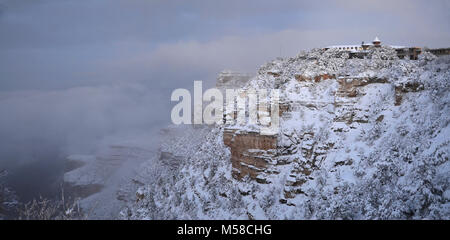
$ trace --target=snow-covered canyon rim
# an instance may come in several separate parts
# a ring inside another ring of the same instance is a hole
[[[332,49],[314,49],[290,58],[274,60],[262,66],[253,78],[227,71],[219,75],[217,88],[235,87],[245,89],[280,89],[280,130],[272,136],[264,136],[253,125],[197,126],[172,126],[166,129],[159,156],[144,162],[136,180],[143,184],[136,193],[136,200],[121,211],[121,218],[128,219],[450,219],[450,175],[449,152],[450,120],[449,97],[450,59],[447,55],[439,58],[425,51],[415,60],[398,59],[395,50],[389,47],[371,48],[364,59],[349,58],[348,53]]]

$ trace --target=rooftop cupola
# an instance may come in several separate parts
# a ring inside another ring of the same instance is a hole
[[[375,38],[372,43],[373,43],[373,45],[378,47],[381,46],[381,42],[379,38],[377,37],[375,37]]]

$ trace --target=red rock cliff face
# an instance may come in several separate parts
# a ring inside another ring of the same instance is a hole
[[[231,153],[231,161],[233,169],[233,177],[239,180],[248,175],[251,179],[255,179],[259,182],[264,183],[258,175],[266,170],[272,159],[276,156],[277,142],[277,136],[267,135],[263,135],[253,132],[239,132],[229,129],[224,131],[223,139],[226,146],[230,147]]]
[[[310,81],[314,80],[314,82],[318,82],[329,79],[335,79],[336,77],[335,75],[327,74],[323,74],[312,77],[308,76],[305,76],[300,74],[296,74],[295,77],[297,81],[301,82],[306,81]]]

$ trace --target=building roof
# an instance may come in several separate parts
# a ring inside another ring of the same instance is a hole
[[[331,45],[333,46],[329,46],[325,48],[347,48],[358,47],[358,48],[362,46],[360,45]]]
[[[328,49],[338,49],[347,50],[353,52],[354,52],[358,51],[361,47],[361,45],[332,45],[334,46],[329,46],[325,48]]]
[[[340,49],[346,51],[344,50],[351,52],[359,52],[364,51],[360,48],[363,47],[361,46],[368,47],[375,45],[373,44],[379,42],[381,43],[380,39],[377,37],[376,36],[372,43],[364,43],[357,45],[336,45],[328,46],[324,49],[331,49],[335,48]],[[389,46],[395,49],[405,49],[410,47],[402,46],[390,45],[386,45],[384,46]]]

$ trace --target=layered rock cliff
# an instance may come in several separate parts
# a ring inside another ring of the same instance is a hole
[[[257,75],[243,85],[242,89],[281,89],[281,109],[280,130],[275,135],[263,135],[256,130],[245,125],[232,125],[205,127],[195,129],[188,126],[172,127],[166,130],[168,136],[161,148],[161,156],[157,159],[149,160],[141,169],[152,173],[142,174],[145,185],[138,190],[138,201],[122,212],[123,218],[140,219],[226,219],[230,218],[251,219],[380,219],[450,218],[450,164],[448,160],[450,136],[449,82],[450,74],[450,58],[441,58],[425,53],[416,61],[398,59],[393,49],[385,47],[377,49],[372,49],[366,59],[351,59],[344,53],[334,50],[312,50],[288,59],[278,59],[262,66]],[[172,161],[164,161],[169,156]]]

